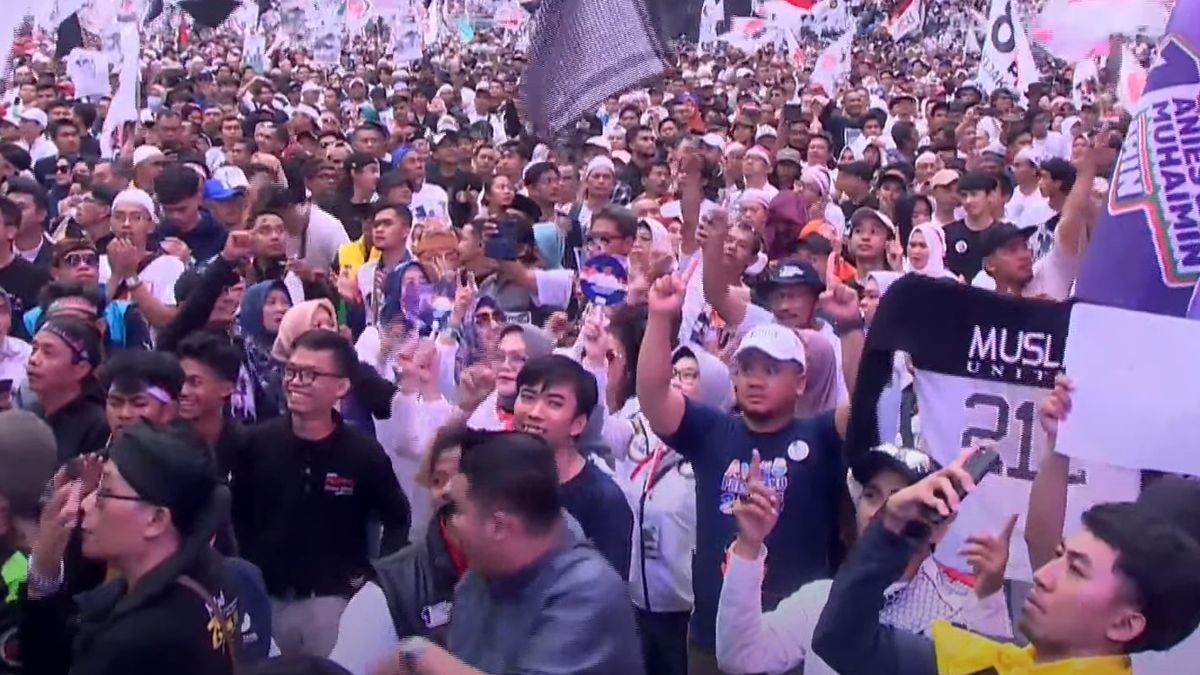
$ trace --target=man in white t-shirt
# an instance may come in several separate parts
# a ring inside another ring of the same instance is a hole
[[[1079,269],[1079,256],[1066,250],[1061,246],[1055,245],[1046,256],[1035,263],[1027,240],[1037,231],[1036,227],[1019,227],[1002,221],[995,224],[984,233],[982,241],[983,269],[972,282],[974,286],[992,289],[999,293],[1027,297],[1040,297],[1059,301],[1067,299]]]
[[[438,218],[448,222],[449,218],[448,209],[449,197],[443,188],[426,181],[426,163],[421,153],[409,149],[400,151],[396,155],[397,166],[402,175],[411,182],[414,187],[410,208],[415,223],[420,223],[428,218]]]
[[[100,259],[99,280],[110,299],[127,300],[137,305],[152,328],[161,329],[173,319],[176,313],[175,285],[186,266],[177,258],[164,254],[151,241],[150,236],[159,222],[151,198],[144,190],[131,188],[119,193],[114,199],[111,211],[113,239]]]

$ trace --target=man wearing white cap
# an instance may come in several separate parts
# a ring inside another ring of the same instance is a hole
[[[777,324],[759,325],[745,334],[735,354],[734,383],[739,415],[732,415],[687,399],[672,384],[671,336],[684,299],[684,281],[675,275],[658,280],[648,294],[649,317],[637,364],[637,396],[645,418],[661,440],[690,460],[696,482],[697,541],[693,560],[695,603],[690,632],[689,673],[719,673],[715,660],[715,621],[727,548],[738,533],[732,505],[749,496],[748,468],[755,455],[761,460],[762,482],[772,493],[780,522],[765,542],[775,563],[767,568],[762,590],[770,606],[806,583],[832,571],[842,481],[847,471],[839,448],[850,410],[848,405],[805,419],[795,418],[796,406],[805,387],[807,362],[805,345],[795,331]],[[855,292],[841,285],[830,293],[825,309],[843,328],[844,334],[856,333],[860,342],[862,321]]]
[[[158,147],[150,145],[144,145],[136,147],[131,158],[134,170],[134,178],[130,186],[144,191],[149,194],[153,194],[155,179],[161,174],[166,163],[166,158],[163,152]]]
[[[1005,220],[1015,223],[1021,222],[1023,212],[1035,210],[1040,211],[1046,200],[1040,189],[1040,170],[1042,158],[1031,147],[1025,147],[1018,151],[1013,161],[1012,171],[1016,184],[1013,195],[1006,204],[1005,211]]]
[[[20,139],[16,144],[29,152],[32,162],[36,164],[40,159],[57,156],[57,149],[45,136],[45,130],[48,124],[47,114],[39,108],[27,107],[20,114],[19,119]]]
[[[151,235],[159,222],[152,197],[143,190],[131,188],[119,193],[114,199],[111,211],[113,239],[100,259],[99,279],[110,299],[127,300],[137,305],[151,326],[160,329],[170,322],[176,313],[175,284],[186,268],[179,259],[162,253],[152,242]]]

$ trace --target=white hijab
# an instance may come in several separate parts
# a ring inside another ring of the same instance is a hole
[[[932,224],[923,224],[914,227],[912,234],[921,233],[928,249],[928,258],[923,268],[918,269],[912,265],[911,261],[906,263],[907,271],[930,277],[939,278],[952,276],[945,267],[944,258],[946,251],[946,245],[943,232],[940,228]]]

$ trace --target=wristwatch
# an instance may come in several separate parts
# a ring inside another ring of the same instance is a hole
[[[142,285],[143,282],[137,274],[135,274],[125,278],[124,282],[127,289],[131,291]]]
[[[27,584],[27,591],[33,598],[43,598],[54,594],[62,587],[64,575],[64,564],[62,560],[59,561],[59,570],[56,578],[44,577],[37,572],[34,561],[30,558],[28,567],[26,580]]]
[[[428,647],[430,642],[427,638],[420,636],[411,636],[401,640],[398,648],[400,664],[405,668],[405,672],[414,674],[418,672],[417,668],[421,656]]]

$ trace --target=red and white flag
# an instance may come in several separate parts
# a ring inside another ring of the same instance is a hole
[[[848,31],[823,50],[813,67],[811,81],[821,86],[827,96],[834,97],[837,93],[837,84],[849,74],[850,68],[850,55],[855,30]]]
[[[911,34],[920,32],[923,26],[924,12],[924,7],[921,0],[901,0],[892,10],[884,25],[894,41],[898,41]]]

